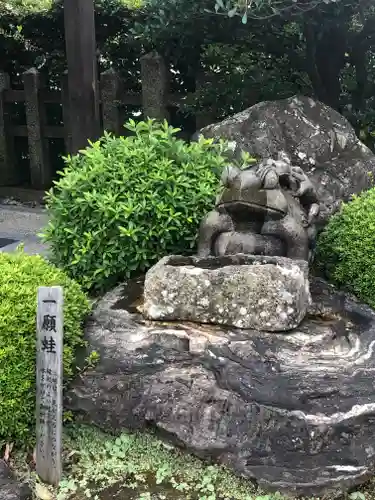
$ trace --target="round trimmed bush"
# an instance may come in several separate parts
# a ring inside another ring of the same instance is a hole
[[[165,254],[178,253],[191,253],[195,246],[198,225],[205,212],[212,208],[220,174],[226,160],[222,154],[225,150],[224,143],[202,138],[189,144],[175,137],[178,130],[152,120],[136,123],[130,119],[126,127],[133,133],[127,137],[114,137],[108,134],[78,155],[65,159],[66,167],[60,178],[47,196],[47,208],[51,219],[43,238],[51,244],[54,262],[65,269],[71,277],[78,280],[86,289],[102,290],[115,282],[137,272],[143,272]]]
[[[35,393],[36,349],[36,301],[38,287],[59,285],[64,287],[64,373],[67,378],[71,377],[74,366],[75,350],[83,341],[82,320],[89,310],[89,303],[80,286],[59,270],[39,256],[29,256],[20,251],[13,254],[0,253],[0,443],[14,441],[25,444],[33,437],[35,430]]]
[[[318,240],[316,260],[317,268],[325,273],[328,279],[335,284],[346,289],[375,308],[375,188],[353,197],[351,201],[343,205],[340,211],[331,218]]]

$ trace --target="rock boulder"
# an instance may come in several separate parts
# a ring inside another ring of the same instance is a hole
[[[220,324],[242,328],[256,328],[263,331],[285,331],[297,327],[304,318],[311,299],[309,290],[308,271],[308,263],[304,261],[296,261],[280,257],[266,257],[237,254],[230,256],[202,258],[177,256],[166,256],[148,271],[145,281],[143,315],[152,320],[173,320]]]
[[[277,158],[280,152],[286,155],[296,166],[300,166],[314,183],[322,206],[320,222],[324,223],[330,215],[337,211],[342,201],[350,200],[350,196],[374,185],[375,173],[375,155],[357,137],[353,128],[345,118],[333,109],[310,97],[296,97],[275,101],[268,101],[259,103],[242,112],[229,117],[218,123],[210,125],[200,131],[204,136],[214,138],[223,138],[230,141],[236,156],[243,149],[257,158]]]
[[[26,485],[22,485],[15,480],[12,476],[7,466],[3,460],[0,460],[0,500],[27,500],[31,499],[31,491]]]
[[[168,323],[146,321],[137,311],[142,284],[140,279],[138,291],[132,283],[116,288],[99,301],[86,327],[89,349],[100,352],[100,364],[75,380],[66,397],[66,407],[82,414],[86,420],[112,432],[123,428],[140,429],[152,426],[176,443],[187,448],[198,456],[217,461],[250,478],[255,478],[262,488],[306,496],[316,496],[346,490],[365,481],[375,472],[375,395],[373,378],[375,369],[375,312],[350,297],[337,292],[321,280],[314,280],[310,285],[313,302],[305,319],[297,329],[290,333],[271,333],[178,322]]]

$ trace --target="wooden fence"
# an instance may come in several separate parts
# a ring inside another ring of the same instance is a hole
[[[27,138],[28,146],[30,186],[34,189],[45,189],[51,186],[54,175],[54,170],[51,165],[49,150],[49,139],[62,139],[65,145],[64,152],[71,152],[71,134],[68,120],[74,110],[70,109],[66,74],[62,77],[61,90],[53,91],[47,89],[37,69],[31,69],[23,74],[23,90],[13,90],[10,85],[10,80],[8,74],[0,73],[0,186],[15,186],[21,183],[20,172],[16,165],[15,137]],[[126,92],[121,81],[113,70],[106,71],[100,75],[99,88],[102,129],[117,134],[122,132],[121,106],[141,107],[144,116],[160,119],[169,118],[168,108],[179,104],[184,97],[169,94],[169,76],[162,58],[157,54],[146,54],[141,59],[142,92],[138,94],[130,94]],[[26,117],[26,125],[13,125],[8,108],[10,103],[23,103]],[[48,125],[46,108],[50,104],[62,105],[62,125]],[[210,119],[199,116],[197,120],[197,126],[204,126]]]

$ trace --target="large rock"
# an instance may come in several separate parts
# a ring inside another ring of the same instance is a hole
[[[26,500],[31,499],[31,491],[26,485],[22,485],[17,481],[13,478],[7,466],[3,460],[0,460],[0,500]]]
[[[100,352],[100,362],[95,368],[78,377],[67,396],[66,407],[81,412],[86,420],[112,432],[123,428],[140,429],[153,426],[170,439],[202,457],[211,458],[229,466],[238,473],[257,480],[262,487],[310,496],[343,490],[361,483],[375,472],[375,396],[374,383],[375,361],[375,313],[369,308],[338,292],[318,279],[310,284],[313,301],[305,321],[292,334],[265,333],[183,323],[146,322],[137,312],[139,291],[132,286],[121,286],[106,295],[98,304],[87,326],[86,332],[90,348]]]
[[[264,331],[285,331],[297,327],[304,318],[311,299],[309,290],[308,271],[308,263],[304,261],[294,261],[287,258],[244,255],[239,254],[234,256],[203,258],[176,256],[166,256],[148,271],[145,282],[143,314],[150,320],[180,320],[227,325],[245,329],[254,328]]]
[[[308,97],[293,97],[282,100],[261,102],[240,113],[227,118],[219,123],[210,125],[201,130],[205,137],[229,139],[236,155],[243,149],[258,158],[276,158],[281,151],[296,165],[301,166],[315,185],[319,199],[322,203],[321,224],[337,210],[342,200],[348,200],[351,195],[368,188],[374,184],[375,168],[375,155],[357,137],[353,128],[345,118],[333,109]]]

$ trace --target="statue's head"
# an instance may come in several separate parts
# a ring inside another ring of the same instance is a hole
[[[290,165],[280,160],[266,160],[252,167],[242,170],[235,166],[231,165],[225,167],[221,177],[222,190],[217,199],[216,204],[216,208],[220,211],[225,211],[234,217],[247,216],[251,215],[253,217],[257,215],[273,219],[279,219],[284,217],[288,211],[288,204],[283,191],[283,187],[290,172]]]

